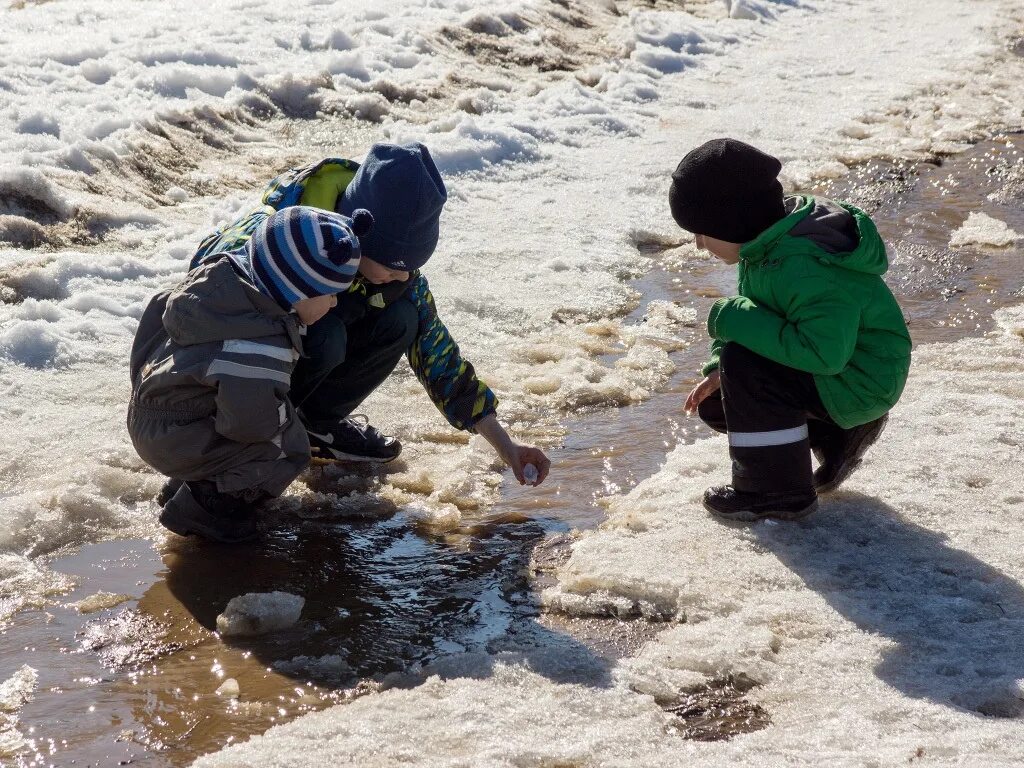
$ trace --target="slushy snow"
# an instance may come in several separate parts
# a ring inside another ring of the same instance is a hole
[[[1015,529],[1024,506],[1024,481],[1020,469],[1024,399],[1019,363],[1024,351],[1023,307],[999,313],[1000,330],[989,338],[918,348],[909,386],[882,440],[868,453],[864,467],[804,523],[731,526],[709,516],[699,504],[703,489],[730,477],[726,440],[718,437],[675,448],[660,471],[627,494],[613,499],[603,528],[583,534],[545,599],[549,608],[581,616],[630,615],[667,620],[667,629],[632,658],[607,665],[580,652],[551,647],[549,655],[454,658],[434,666],[423,683],[394,681],[399,688],[305,717],[196,762],[198,768],[331,763],[385,766],[549,765],[851,766],[904,764],[920,755],[936,766],[1019,766],[1024,694],[1024,576]],[[727,742],[700,743],[681,739],[665,709],[688,691],[727,677],[754,685],[745,696],[769,712],[771,727]]]
[[[0,444],[0,625],[19,609],[45,606],[73,585],[45,564],[52,552],[114,536],[161,537],[152,500],[163,481],[134,454],[123,426],[129,391],[127,357],[139,316],[151,295],[179,280],[199,238],[254,204],[262,184],[286,167],[334,153],[358,160],[372,140],[426,141],[450,187],[439,249],[426,270],[440,313],[469,360],[502,398],[501,415],[523,439],[556,444],[577,409],[638,403],[661,387],[675,368],[669,356],[698,317],[667,302],[648,305],[643,323],[625,319],[641,300],[629,282],[652,267],[644,243],[666,244],[665,265],[684,270],[694,252],[671,222],[665,199],[668,175],[685,151],[712,136],[735,135],[780,156],[788,188],[843,175],[851,164],[874,158],[924,159],[959,150],[995,130],[1020,128],[1024,64],[1001,39],[1024,22],[1024,10],[1014,0],[697,2],[669,10],[665,4],[373,0],[270,2],[112,2],[22,3],[6,12],[0,36],[0,234],[10,246],[0,249],[0,417],[9,438]],[[1020,341],[1010,335],[919,351],[907,400],[867,468],[808,524],[735,530],[713,525],[694,504],[700,488],[728,476],[723,443],[713,440],[672,452],[662,472],[612,504],[608,526],[581,539],[547,600],[552,609],[574,614],[610,613],[672,621],[662,637],[603,674],[571,652],[454,660],[424,685],[367,697],[295,722],[204,762],[219,765],[335,762],[451,764],[905,764],[920,749],[937,763],[1013,764],[1022,734],[1014,714],[1020,630],[1019,556],[1007,531],[1019,529]],[[443,530],[498,498],[501,465],[479,439],[450,431],[404,366],[363,406],[374,425],[403,439],[405,464],[372,493],[337,497],[297,482],[278,508],[297,511],[325,500],[355,517],[387,500],[408,523]],[[748,695],[771,712],[773,727],[720,745],[681,742],[661,705],[687,687],[722,674],[743,674],[758,684]],[[343,666],[344,658],[301,658],[293,663]]]
[[[280,591],[267,593],[249,593],[231,599],[221,614],[216,617],[217,631],[224,636],[248,636],[268,634],[292,627],[298,622],[305,603],[305,598]]]

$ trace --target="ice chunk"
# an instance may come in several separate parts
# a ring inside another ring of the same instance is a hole
[[[230,698],[238,698],[240,694],[240,687],[236,679],[232,678],[228,678],[216,689],[215,694],[219,696],[224,696]]]
[[[96,593],[69,605],[69,607],[75,608],[78,612],[83,614],[92,613],[114,607],[120,604],[133,599],[132,596],[125,594],[118,594],[101,591]]]
[[[38,675],[35,669],[27,665],[23,665],[13,676],[0,685],[0,712],[10,714],[18,712],[25,703],[30,699],[35,688]]]
[[[174,202],[185,202],[189,197],[189,193],[184,189],[179,186],[172,186],[166,190],[165,195]]]
[[[1010,228],[1006,223],[981,212],[971,212],[964,224],[951,235],[950,242],[950,247],[960,247],[968,245],[975,245],[1005,247],[1020,239],[1021,235]]]
[[[223,636],[246,636],[266,634],[291,627],[298,621],[305,601],[302,597],[279,591],[267,593],[250,593],[231,599],[224,611],[216,618],[217,631]]]
[[[13,676],[0,685],[0,757],[12,756],[25,746],[25,740],[17,729],[18,714],[25,703],[30,700],[35,689],[38,677],[36,670],[24,664]]]
[[[526,464],[523,469],[523,475],[526,482],[532,485],[536,484],[539,478],[539,474],[537,468],[532,464]]]

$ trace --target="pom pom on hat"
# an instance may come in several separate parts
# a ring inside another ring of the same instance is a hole
[[[374,218],[368,210],[362,208],[354,210],[351,216],[352,222],[351,228],[356,237],[360,238],[369,233],[374,223]]]

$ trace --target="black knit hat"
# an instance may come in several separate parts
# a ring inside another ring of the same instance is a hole
[[[673,174],[669,197],[673,217],[680,227],[690,232],[736,243],[747,243],[786,215],[782,187],[777,178],[782,166],[779,160],[741,141],[726,138],[712,140],[689,152],[682,160]]]

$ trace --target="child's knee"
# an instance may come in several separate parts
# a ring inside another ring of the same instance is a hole
[[[387,307],[378,322],[377,333],[383,337],[381,341],[389,346],[393,345],[404,349],[411,345],[417,334],[419,322],[418,310],[413,303],[405,299],[400,299]]]
[[[735,342],[727,342],[720,351],[719,360],[720,371],[722,375],[728,375],[730,369],[739,369],[749,362],[757,356],[747,348]]]
[[[723,405],[720,392],[716,392],[707,397],[698,404],[697,413],[700,419],[710,428],[715,431],[723,433],[727,431],[726,422]]]
[[[347,348],[347,329],[344,322],[333,314],[329,313],[308,328],[304,343],[305,352],[315,362],[317,366],[332,369],[345,361]]]

